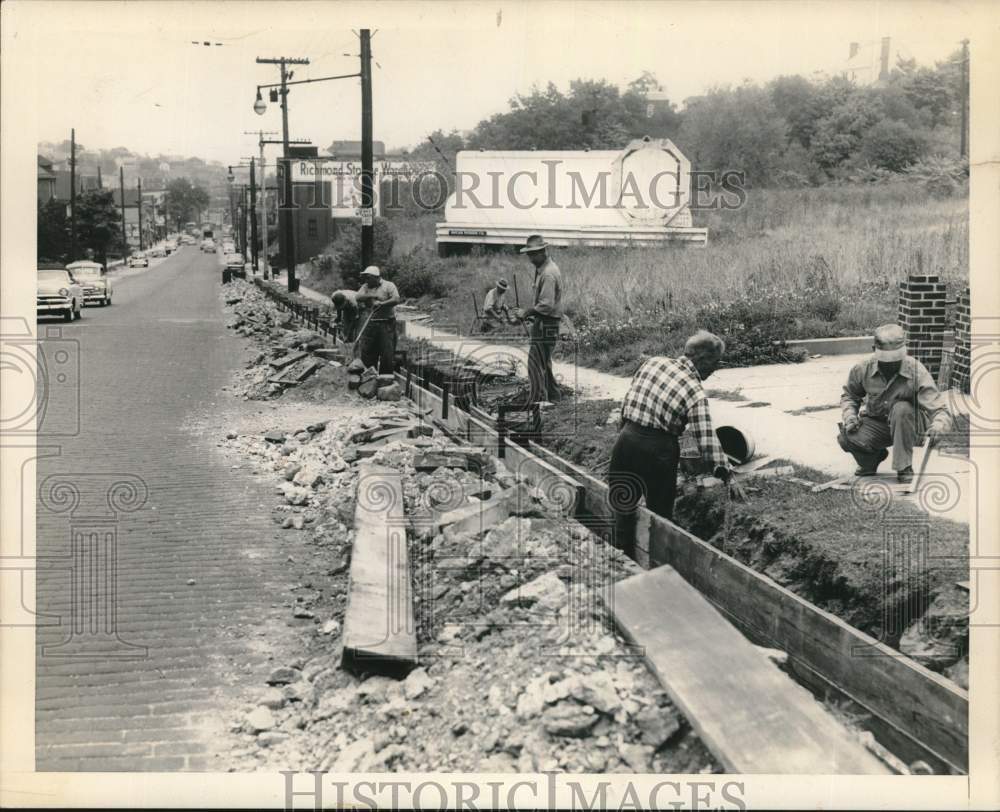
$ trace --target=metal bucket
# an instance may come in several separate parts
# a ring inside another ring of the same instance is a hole
[[[748,462],[753,458],[756,451],[755,443],[749,432],[730,425],[716,427],[716,434],[723,451],[728,455],[736,460],[738,464],[743,464]]]

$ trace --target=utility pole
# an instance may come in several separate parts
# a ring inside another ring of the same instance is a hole
[[[121,207],[121,216],[123,247],[123,258],[127,257],[128,253],[128,245],[126,229],[125,200],[124,175],[124,167],[120,165],[120,185]]]
[[[142,192],[141,177],[137,180],[138,208],[138,218],[139,240],[139,249],[140,251],[144,250],[142,213]]]
[[[70,210],[71,232],[71,251],[70,262],[75,261],[77,256],[76,213],[76,182],[75,135],[75,127],[71,131],[71,144],[70,167],[71,176],[70,191]]]
[[[365,268],[372,263],[374,244],[373,144],[372,119],[372,90],[370,34],[369,29],[361,29],[360,34],[361,84],[362,117],[361,121],[362,183],[361,218],[361,267]]]
[[[961,76],[960,94],[961,112],[960,156],[967,159],[968,153],[968,106],[969,84],[969,60],[968,39],[963,39],[962,44],[962,58],[960,66]]]
[[[284,57],[269,59],[257,57],[257,64],[279,64],[281,85],[280,92],[282,116],[282,137],[284,172],[284,200],[279,201],[279,220],[283,220],[284,227],[280,232],[284,237],[284,245],[281,250],[285,260],[287,272],[287,288],[289,292],[297,292],[298,282],[295,275],[294,223],[291,215],[294,204],[292,192],[291,165],[289,152],[288,109],[288,92],[287,84],[289,77],[287,66],[291,64],[311,64],[307,58],[290,58]]]
[[[255,161],[251,157],[250,166],[250,208],[252,215],[250,220],[251,226],[251,246],[252,264],[254,275],[258,273],[259,269],[258,246],[257,213],[257,191],[256,182]]]

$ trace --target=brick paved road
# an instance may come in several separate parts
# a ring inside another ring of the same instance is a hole
[[[61,325],[62,336],[80,341],[80,434],[62,443],[62,455],[38,461],[38,606],[41,614],[36,665],[36,757],[38,770],[123,770],[226,769],[226,732],[234,708],[249,686],[259,686],[288,629],[279,601],[286,596],[293,574],[287,571],[286,551],[269,516],[274,497],[266,482],[229,466],[215,445],[218,438],[192,428],[212,421],[219,410],[240,408],[220,390],[245,357],[244,343],[226,331],[218,295],[220,274],[217,258],[187,247],[147,273],[119,281],[112,308],[87,308],[81,322]],[[109,570],[117,573],[117,635],[101,633],[114,618],[100,602]],[[144,504],[132,511],[127,484],[110,503],[105,494],[115,482],[143,483],[149,492]],[[81,495],[75,508],[64,499],[66,489],[48,486],[67,480]],[[111,548],[117,534],[117,567],[108,567],[96,553]],[[51,403],[50,412],[66,411],[67,402]]]

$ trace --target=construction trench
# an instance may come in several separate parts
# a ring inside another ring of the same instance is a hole
[[[248,765],[333,771],[588,772],[964,773],[967,768],[967,693],[958,683],[967,664],[967,597],[951,573],[932,573],[919,589],[900,577],[886,606],[884,581],[860,564],[850,573],[803,533],[786,532],[757,504],[804,486],[774,478],[747,479],[761,496],[726,518],[721,488],[685,486],[678,500],[674,524],[641,511],[638,566],[607,543],[610,514],[600,468],[616,430],[609,404],[496,417],[520,389],[501,363],[479,369],[404,341],[396,380],[374,381],[362,398],[321,311],[273,285],[235,280],[223,290],[232,326],[260,349],[234,389],[246,399],[315,404],[326,417],[308,425],[279,425],[259,436],[229,436],[225,452],[250,457],[278,488],[274,519],[311,549],[319,577],[294,598],[293,614],[303,630],[302,656],[263,675],[260,695],[251,699],[231,728]],[[920,663],[899,653],[918,627]]]

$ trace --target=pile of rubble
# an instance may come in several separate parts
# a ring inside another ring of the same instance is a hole
[[[315,331],[298,327],[292,315],[282,310],[256,286],[240,279],[234,279],[223,291],[224,301],[231,315],[227,326],[238,334],[253,339],[258,351],[249,361],[234,387],[236,394],[246,400],[272,399],[280,396],[291,387],[310,389],[302,385],[317,375],[321,380],[311,382],[311,389],[326,384],[337,387],[345,386],[343,364],[344,348],[335,347],[333,341]]]
[[[638,568],[602,542],[498,460],[475,448],[457,446],[406,400],[392,404],[369,400],[324,422],[252,436],[229,436],[228,445],[273,472],[276,484],[275,522],[301,536],[304,557],[311,555],[316,579],[302,584],[291,604],[294,622],[313,631],[301,656],[262,675],[260,691],[232,722],[247,768],[324,769],[334,771],[424,771],[713,772],[721,769],[643,663],[643,658],[615,636],[598,594]],[[341,668],[341,641],[347,596],[359,462],[369,460],[399,473],[411,530],[408,534],[419,664],[404,680],[349,672]],[[438,528],[429,517],[515,489],[527,494],[505,519],[483,529],[469,523]]]

